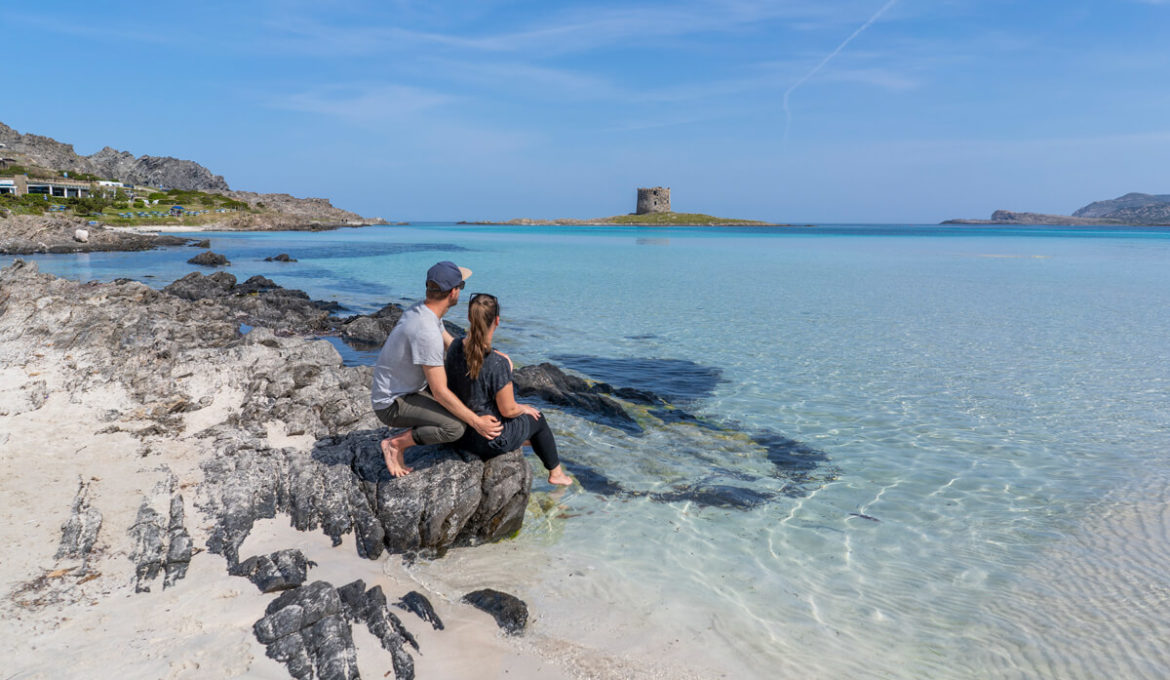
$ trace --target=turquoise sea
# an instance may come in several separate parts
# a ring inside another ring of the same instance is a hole
[[[858,225],[793,228],[567,228],[418,225],[301,233],[206,233],[240,281],[257,273],[360,312],[419,296],[426,267],[443,258],[475,270],[467,290],[498,295],[504,315],[496,343],[519,364],[550,360],[588,377],[665,394],[675,408],[655,412],[636,406],[641,432],[619,429],[558,410],[547,410],[565,459],[595,475],[532,513],[517,539],[414,564],[411,574],[436,594],[489,585],[521,595],[533,610],[532,639],[575,659],[584,647],[614,669],[682,666],[705,678],[1163,678],[1170,675],[1170,397],[1170,229]],[[160,287],[196,268],[184,263],[196,250],[176,248],[157,252],[35,257],[43,271],[81,279],[138,278]],[[371,355],[346,351],[350,362],[372,361]],[[298,263],[262,262],[282,252]],[[462,305],[447,318],[462,323]]]

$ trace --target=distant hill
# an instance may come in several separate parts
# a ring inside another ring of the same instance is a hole
[[[1000,210],[995,211],[989,220],[969,219],[958,219],[946,220],[942,224],[993,224],[1016,225],[1117,225],[1152,226],[1170,226],[1170,195],[1157,195],[1138,193],[1130,193],[1115,199],[1093,202],[1077,210],[1070,216]]]
[[[193,191],[228,191],[229,187],[225,179],[195,162],[171,157],[135,156],[129,152],[116,150],[108,146],[88,157],[76,153],[72,145],[59,142],[51,138],[33,134],[22,134],[0,122],[0,158],[11,164],[29,165],[52,170],[88,174],[103,178],[141,185]]]
[[[1170,194],[1158,195],[1139,193],[1130,193],[1115,199],[1094,202],[1073,212],[1073,217],[1114,219],[1144,224],[1148,223],[1166,224],[1170,223]]]

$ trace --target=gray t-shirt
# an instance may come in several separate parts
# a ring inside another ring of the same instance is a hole
[[[443,323],[422,301],[406,309],[385,342],[375,365],[370,398],[375,409],[387,408],[398,397],[418,392],[427,386],[422,366],[444,366]]]

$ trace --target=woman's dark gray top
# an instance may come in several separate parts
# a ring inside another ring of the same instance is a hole
[[[504,418],[499,411],[495,398],[496,394],[512,381],[512,371],[508,360],[493,350],[486,355],[478,378],[473,381],[469,376],[462,338],[454,340],[448,350],[445,365],[449,389],[462,400],[467,407],[478,415],[491,415],[496,417],[503,426],[502,433],[493,440],[487,440],[471,427],[467,427],[458,444],[483,456],[490,456],[517,449],[539,429],[542,423],[530,416]]]
[[[471,410],[478,415],[492,415],[504,422],[495,400],[496,393],[512,381],[512,372],[508,360],[493,350],[485,356],[478,378],[474,380],[470,379],[462,338],[458,338],[453,341],[448,350],[445,365],[449,389]]]

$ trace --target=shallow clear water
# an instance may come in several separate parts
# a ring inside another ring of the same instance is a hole
[[[371,228],[320,233],[209,234],[213,250],[228,255],[240,280],[256,273],[362,312],[417,295],[427,266],[445,258],[475,270],[468,289],[498,294],[504,311],[496,343],[520,364],[552,359],[598,380],[657,391],[707,426],[661,420],[636,407],[643,433],[633,434],[557,411],[550,414],[565,459],[601,473],[630,493],[617,496],[572,489],[552,517],[532,516],[517,540],[418,564],[415,575],[440,592],[466,582],[517,591],[539,613],[534,630],[634,658],[676,659],[688,667],[749,677],[1163,677],[1169,672],[1170,580],[1161,567],[1170,553],[1166,516],[1170,442],[1170,230],[858,226],[785,229],[445,227]],[[154,253],[39,257],[42,270],[79,278],[135,277],[162,285],[195,268],[184,263],[196,250],[178,248]],[[282,251],[300,261],[288,264],[261,261]],[[725,508],[726,495],[752,502]]]

